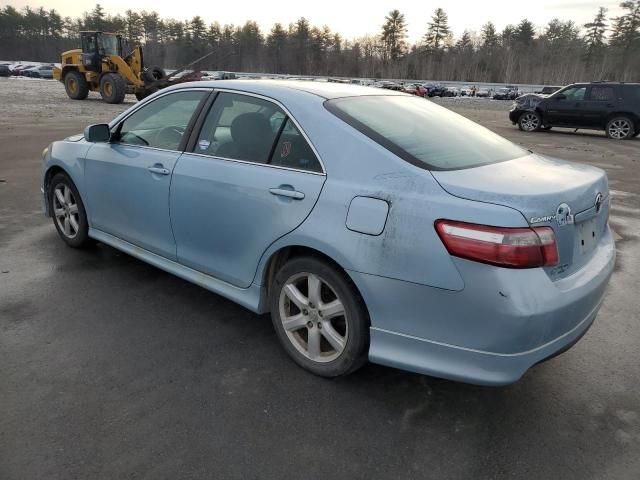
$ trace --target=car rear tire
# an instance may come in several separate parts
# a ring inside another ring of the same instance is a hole
[[[613,118],[607,123],[605,132],[608,138],[619,140],[623,140],[628,139],[633,137],[634,133],[634,124],[632,120],[628,117],[624,116],[618,116]]]
[[[537,112],[523,112],[520,116],[518,120],[518,126],[521,131],[530,132],[535,132],[540,130],[542,126],[542,120],[540,116]]]
[[[269,290],[269,299],[272,321],[279,340],[285,350],[298,365],[319,376],[332,377],[346,375],[356,370],[366,363],[369,344],[369,321],[364,303],[352,282],[345,274],[327,262],[313,257],[297,257],[284,264],[276,274]]]
[[[64,79],[65,90],[69,98],[76,100],[83,100],[87,98],[89,91],[89,87],[83,75],[78,70],[71,70],[65,74]]]
[[[100,93],[104,101],[111,104],[119,104],[124,102],[126,91],[126,82],[122,76],[116,73],[106,73],[100,80]]]
[[[65,243],[71,247],[76,248],[81,248],[89,245],[91,241],[88,235],[88,223],[85,208],[79,193],[72,180],[64,173],[58,173],[52,178],[49,188],[49,210],[55,226],[58,233]]]

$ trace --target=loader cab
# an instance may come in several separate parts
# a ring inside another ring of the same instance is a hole
[[[82,60],[83,65],[88,71],[100,72],[102,60],[105,56],[122,56],[122,39],[120,35],[109,33],[92,31],[90,32],[81,32]]]

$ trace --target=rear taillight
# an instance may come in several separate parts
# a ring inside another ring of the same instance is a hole
[[[493,265],[512,268],[529,268],[556,265],[559,259],[557,247],[553,230],[549,227],[521,228],[495,227],[447,220],[437,220],[435,224],[436,231],[450,254],[455,256]]]

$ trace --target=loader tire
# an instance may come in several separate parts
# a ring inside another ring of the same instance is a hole
[[[166,74],[165,70],[158,66],[153,66],[146,69],[143,73],[143,81],[147,84],[153,83],[153,82],[167,78],[167,74]]]
[[[104,101],[111,104],[119,104],[123,102],[126,94],[126,82],[122,76],[116,73],[107,73],[100,79],[100,93]]]
[[[64,79],[65,90],[69,98],[76,100],[83,100],[87,98],[89,91],[89,87],[83,75],[78,70],[71,70],[65,74]]]

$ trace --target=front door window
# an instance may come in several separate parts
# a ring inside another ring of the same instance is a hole
[[[118,142],[123,144],[159,148],[169,150],[180,150],[184,134],[191,119],[199,104],[208,92],[202,91],[186,91],[166,95],[150,102],[134,113],[121,123],[116,137]]]

